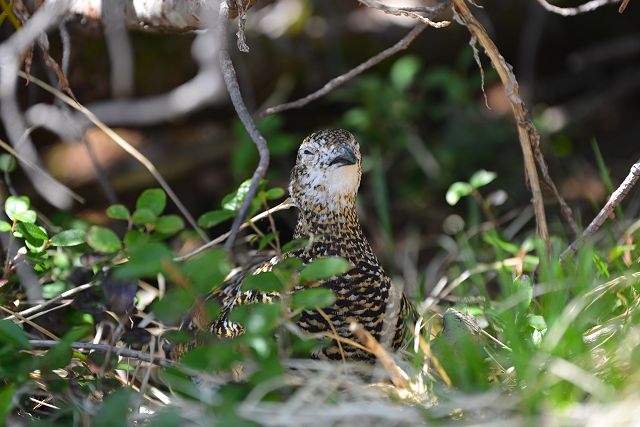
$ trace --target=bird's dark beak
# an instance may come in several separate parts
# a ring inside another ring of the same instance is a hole
[[[352,148],[347,145],[341,145],[339,151],[338,155],[330,162],[329,166],[337,165],[342,166],[353,165],[357,163],[357,158]]]

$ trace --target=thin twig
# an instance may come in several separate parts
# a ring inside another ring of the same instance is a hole
[[[367,70],[400,51],[406,49],[421,32],[425,30],[428,24],[418,23],[411,31],[395,44],[372,57],[346,73],[332,79],[328,82],[320,89],[300,99],[268,108],[259,115],[262,117],[267,116],[291,109],[300,108],[323,96]]]
[[[16,315],[27,316],[34,313],[38,312],[48,306],[54,304],[63,299],[76,294],[85,290],[91,287],[96,286],[95,283],[87,283],[71,289],[62,293],[57,296],[46,301],[40,304],[34,306],[28,309],[15,313]],[[5,320],[13,320],[17,316],[13,315],[2,319]]]
[[[560,206],[561,213],[571,228],[574,234],[578,236],[579,229],[573,215],[573,212],[564,198],[560,193],[550,176],[548,166],[540,147],[540,136],[530,120],[529,122],[524,124],[528,128],[532,143],[533,152],[545,183],[549,187],[553,193]]]
[[[283,210],[289,209],[296,206],[292,203],[290,197],[283,202],[276,206],[266,211],[256,215],[242,224],[238,230],[242,230],[250,226],[251,223],[268,217],[271,214]],[[221,235],[209,242],[184,255],[174,258],[174,261],[178,262],[182,262],[206,250],[219,244],[224,241],[229,237],[231,232],[230,231]]]
[[[21,163],[39,173],[45,178],[58,185],[75,200],[82,204],[85,204],[85,199],[63,184],[52,176],[46,171],[37,164],[32,162],[20,154],[4,141],[0,139],[0,147],[9,153],[17,159]]]
[[[361,3],[371,8],[377,9],[387,14],[398,16],[404,16],[421,21],[425,24],[437,28],[442,28],[449,25],[450,21],[435,22],[417,12],[426,12],[432,15],[434,15],[446,7],[450,5],[451,1],[443,1],[441,8],[434,9],[433,11],[428,11],[425,9],[408,8],[404,7],[394,7],[383,4],[376,0],[357,0]]]
[[[575,254],[584,241],[590,237],[598,231],[617,206],[621,203],[630,191],[640,179],[640,160],[631,167],[629,173],[620,186],[615,190],[605,205],[584,231],[581,236],[572,243],[560,256],[560,260],[564,260],[569,254]]]
[[[205,242],[210,241],[204,232],[197,224],[195,220],[166,181],[155,167],[152,162],[117,133],[105,124],[99,119],[88,109],[78,102],[45,82],[35,77],[31,76],[31,81],[46,91],[57,97],[73,108],[81,112],[97,127],[146,168],[161,186],[191,226]],[[17,73],[22,77],[26,79],[26,74],[21,71]]]
[[[259,154],[259,162],[253,174],[249,188],[238,214],[235,218],[232,225],[229,236],[225,243],[225,249],[229,251],[233,248],[237,235],[250,207],[259,185],[267,170],[270,156],[266,141],[258,129],[247,109],[242,97],[233,64],[228,51],[227,28],[227,24],[229,13],[227,1],[223,1],[220,6],[219,27],[219,35],[221,42],[219,55],[220,65],[225,83],[233,105],[237,113],[247,132],[256,146]]]
[[[174,366],[175,363],[167,359],[159,357],[154,357],[145,352],[132,350],[128,348],[119,346],[113,347],[108,344],[99,344],[80,342],[72,342],[70,346],[71,348],[107,352],[112,348],[114,354],[119,356],[132,358],[164,367]],[[57,346],[60,342],[53,340],[29,340],[31,346],[39,348],[49,348]]]
[[[349,327],[351,332],[374,354],[390,375],[391,380],[396,387],[404,389],[408,389],[409,380],[408,376],[395,362],[388,353],[382,346],[363,326],[356,322],[351,322]]]
[[[529,118],[524,103],[519,94],[519,86],[516,80],[511,67],[502,56],[482,25],[477,20],[470,11],[465,0],[453,0],[456,13],[455,18],[463,25],[467,27],[472,37],[476,38],[484,48],[487,55],[490,59],[501,80],[512,108],[518,127],[519,140],[523,154],[526,173],[533,197],[533,205],[537,223],[538,233],[544,242],[548,252],[550,253],[551,247],[542,194],[532,148],[531,129],[535,129]]]
[[[600,7],[610,4],[614,4],[620,2],[620,0],[592,0],[586,3],[580,5],[576,7],[561,7],[550,4],[547,0],[537,0],[542,7],[548,11],[561,15],[565,17],[570,16],[575,16],[584,13],[590,12]]]

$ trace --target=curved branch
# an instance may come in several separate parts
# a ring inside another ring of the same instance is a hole
[[[267,170],[270,156],[266,141],[259,131],[254,121],[250,115],[242,98],[234,67],[228,51],[227,28],[227,24],[229,13],[227,2],[223,1],[220,6],[220,14],[219,21],[221,46],[219,54],[220,65],[227,88],[233,105],[237,113],[247,132],[256,146],[259,153],[259,163],[251,179],[251,183],[239,212],[233,222],[229,237],[225,243],[225,249],[230,250],[233,248],[239,229],[250,207],[252,201],[256,193],[260,182]]]
[[[332,79],[328,82],[320,89],[300,99],[268,108],[259,115],[262,117],[278,113],[284,111],[296,108],[300,108],[325,95],[360,74],[400,51],[406,49],[427,26],[425,23],[418,23],[411,31],[395,44],[372,57],[346,73]]]
[[[620,0],[592,0],[586,3],[580,5],[576,7],[561,7],[550,4],[547,0],[537,0],[540,5],[546,10],[566,17],[569,16],[575,16],[584,13],[590,12],[601,7],[610,4],[620,3]]]
[[[519,93],[519,86],[513,73],[512,68],[505,60],[483,27],[477,20],[470,11],[465,0],[453,0],[457,21],[466,26],[472,36],[476,38],[484,48],[498,74],[503,85],[512,108],[512,111],[517,123],[519,139],[524,159],[525,170],[533,196],[533,205],[538,229],[538,233],[545,243],[548,252],[550,253],[551,246],[542,194],[534,157],[533,148],[535,141],[531,138],[536,129],[529,119],[527,111]]]

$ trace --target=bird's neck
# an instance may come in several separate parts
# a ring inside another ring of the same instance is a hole
[[[356,207],[355,196],[344,196],[332,199],[331,204],[324,201],[306,202],[298,203],[299,213],[298,221],[295,232],[295,238],[313,235],[317,237],[323,236],[332,240],[351,238],[366,240],[359,223]]]

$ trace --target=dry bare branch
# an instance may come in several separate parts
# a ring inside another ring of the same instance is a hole
[[[288,199],[276,206],[266,211],[256,215],[242,224],[238,230],[242,230],[248,227],[256,221],[266,218],[271,214],[280,211],[289,209],[296,206],[292,204],[291,199]],[[223,242],[229,237],[231,232],[230,231],[221,235],[207,243],[184,255],[174,258],[174,261],[178,262],[182,262],[202,252]]]
[[[17,77],[21,55],[52,26],[58,23],[66,11],[66,1],[57,1],[55,2],[46,2],[25,24],[0,46],[0,114],[6,130],[9,141],[14,147],[21,157],[42,169],[42,166],[32,140],[28,134],[24,119],[16,98]],[[56,182],[46,179],[41,175],[25,167],[25,163],[21,162],[27,175],[40,195],[55,207],[65,209],[70,207],[72,199],[66,190]]]
[[[240,228],[256,193],[260,182],[267,170],[270,156],[266,141],[259,131],[253,119],[249,113],[242,98],[234,67],[228,51],[227,28],[227,24],[229,13],[227,2],[223,1],[220,6],[219,29],[219,38],[221,43],[219,55],[220,65],[225,83],[233,105],[242,123],[257,149],[259,154],[259,162],[253,174],[249,188],[238,214],[235,218],[232,225],[229,236],[225,243],[225,250],[231,250],[235,241]]]
[[[599,8],[606,5],[618,3],[622,0],[592,0],[580,5],[576,7],[561,7],[550,4],[547,0],[537,0],[540,5],[546,10],[566,17],[569,16],[575,16],[584,13],[590,12]]]
[[[266,116],[278,113],[295,108],[300,108],[325,95],[360,74],[400,51],[406,49],[428,25],[423,23],[418,23],[410,32],[394,45],[384,50],[346,73],[332,79],[328,82],[320,89],[300,99],[272,107],[269,107],[259,115]]]
[[[134,66],[132,46],[125,25],[125,10],[128,2],[124,0],[111,0],[101,3],[102,20],[107,47],[109,55],[110,65],[110,75],[112,95],[116,98],[121,98],[130,96],[133,91]]]
[[[420,14],[419,12],[425,12],[429,13],[431,17],[443,10],[451,4],[451,0],[445,1],[430,9],[423,7],[414,8],[398,7],[394,7],[383,4],[376,0],[357,0],[361,3],[371,8],[377,9],[385,13],[396,16],[405,16],[419,21],[435,28],[442,28],[449,25],[450,21],[435,22],[431,19]]]
[[[199,29],[204,25],[200,15],[203,8],[211,8],[215,1],[207,0],[147,0],[138,2],[128,1],[124,2],[123,18],[128,28],[147,31],[184,32]],[[104,0],[71,0],[69,7],[70,12],[88,19],[95,20],[104,19]]]
[[[128,348],[119,346],[113,347],[107,344],[99,344],[79,342],[71,342],[71,348],[86,350],[91,350],[105,352],[112,350],[114,355],[132,358],[164,367],[173,366],[176,364],[175,363],[167,359],[152,356],[148,353],[132,350]],[[57,346],[61,342],[54,340],[29,340],[29,343],[36,348],[51,348]]]
[[[640,160],[631,167],[629,173],[622,183],[613,193],[605,205],[584,231],[581,236],[577,239],[561,254],[560,259],[563,260],[570,254],[575,254],[584,241],[597,232],[614,210],[624,199],[631,190],[640,179]]]
[[[388,353],[376,339],[365,329],[358,322],[352,322],[350,325],[350,331],[357,337],[359,341],[372,352],[388,372],[391,380],[396,387],[404,389],[408,388],[409,377],[395,362]]]
[[[71,107],[82,113],[97,127],[108,136],[125,151],[143,165],[156,180],[179,210],[186,220],[205,242],[209,241],[208,237],[197,224],[193,217],[151,161],[140,152],[117,133],[102,122],[89,110],[84,106],[68,96],[39,79],[32,77],[31,80],[43,89],[57,97]],[[17,72],[21,77],[26,78],[26,75],[22,72]]]
[[[526,174],[533,196],[533,205],[537,223],[538,233],[545,243],[547,250],[551,252],[551,246],[541,190],[533,150],[534,142],[531,137],[531,129],[535,129],[529,118],[525,105],[519,93],[519,86],[510,65],[504,59],[482,25],[477,20],[470,11],[465,0],[453,0],[454,8],[456,12],[455,18],[458,22],[467,27],[472,37],[475,37],[484,48],[487,55],[490,59],[500,78],[511,106],[513,114],[517,123],[519,139],[523,154]]]

